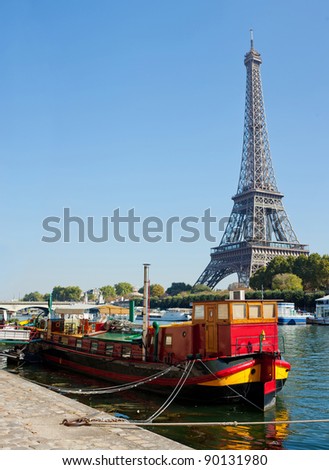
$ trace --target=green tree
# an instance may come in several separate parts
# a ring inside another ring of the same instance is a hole
[[[166,293],[171,296],[174,296],[182,292],[186,292],[191,291],[192,287],[192,286],[183,282],[173,282],[171,286],[167,289]]]
[[[44,301],[44,296],[37,291],[36,291],[25,295],[22,300],[25,301],[36,301],[41,302],[39,301]]]
[[[311,276],[311,274],[309,271],[309,261],[308,256],[304,255],[299,255],[295,260],[294,264],[293,273],[302,279],[304,289],[307,289]]]
[[[116,288],[110,285],[107,285],[102,287],[101,286],[100,290],[103,296],[104,300],[108,302],[109,301],[116,297]]]
[[[303,290],[302,279],[295,275],[296,274],[286,273],[279,274],[277,274],[273,277],[272,284],[272,289],[277,290],[294,290],[292,291],[299,290]]]
[[[209,292],[212,292],[212,289],[208,286],[204,284],[198,284],[194,286],[193,287],[191,290],[192,293]]]
[[[263,266],[255,272],[255,274],[250,278],[250,282],[249,283],[251,288],[254,289],[266,289],[270,287],[272,284],[268,281],[267,270],[265,266]]]
[[[325,255],[322,257],[321,270],[321,281],[319,287],[327,290],[329,286],[329,255]]]
[[[129,294],[133,292],[133,287],[130,283],[126,282],[122,282],[115,284],[115,290],[117,295],[122,296]]]
[[[329,259],[328,255],[321,256],[317,253],[311,253],[308,257],[304,255],[300,255],[295,261],[294,268],[293,272],[301,278],[303,282],[304,290],[312,290],[326,288],[329,282]]]
[[[150,287],[150,293],[151,297],[161,297],[164,295],[165,291],[164,287],[162,285],[158,284],[151,284]]]
[[[79,286],[69,286],[67,287],[57,286],[53,288],[52,295],[53,301],[73,301],[77,302],[81,299],[82,291]]]
[[[317,253],[311,253],[307,258],[303,279],[303,283],[306,290],[312,290],[316,289],[319,283],[319,280],[321,268],[321,256]]]
[[[309,267],[309,281],[308,285],[311,290],[325,288],[328,286],[329,274],[329,260],[328,255],[322,256],[322,258],[319,254],[315,253],[310,255],[308,259]]]
[[[322,256],[317,253],[313,253],[308,256],[302,255],[295,257],[291,256],[287,257],[279,256],[270,261],[266,267],[265,266],[259,269],[250,279],[250,287],[254,289],[270,289],[275,275],[287,273],[297,275],[302,281],[304,291],[313,291],[319,289],[328,289],[329,285],[329,255],[324,255]]]
[[[271,283],[273,278],[276,274],[291,273],[293,272],[293,269],[295,258],[291,256],[287,257],[282,256],[278,256],[274,258],[267,264],[266,270],[267,276],[267,280]]]

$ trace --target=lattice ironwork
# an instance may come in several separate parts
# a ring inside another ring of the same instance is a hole
[[[223,279],[232,273],[237,273],[239,282],[248,286],[250,277],[261,267],[265,265],[276,256],[297,256],[301,254],[307,254],[306,245],[300,244],[290,223],[282,202],[283,195],[278,190],[273,169],[267,128],[260,71],[260,66],[262,62],[260,54],[254,49],[253,38],[251,35],[251,49],[245,56],[244,62],[247,70],[244,128],[242,158],[237,192],[233,199],[234,205],[220,244],[217,248],[212,249],[211,261],[195,284],[205,284],[213,288]]]

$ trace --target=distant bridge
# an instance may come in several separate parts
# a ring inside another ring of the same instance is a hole
[[[23,310],[29,308],[38,308],[43,309],[48,308],[48,302],[45,301],[41,302],[37,302],[29,301],[31,302],[17,301],[0,301],[0,310],[6,310],[9,312],[16,313],[21,310]],[[72,302],[54,302],[53,301],[52,306],[55,310],[56,307],[68,305],[72,305]]]

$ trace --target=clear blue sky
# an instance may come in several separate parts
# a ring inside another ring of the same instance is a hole
[[[329,220],[328,216],[329,30],[329,3],[325,0],[301,1],[291,0],[248,1],[194,0],[3,0],[0,4],[0,59],[1,257],[0,299],[11,299],[32,291],[49,292],[56,285],[79,285],[83,290],[127,280],[139,288],[143,281],[143,262],[151,263],[150,280],[168,287],[173,282],[194,283],[210,260],[210,248],[219,244],[222,233],[215,232],[217,242],[208,242],[202,234],[197,242],[181,243],[182,230],[173,228],[173,242],[118,242],[111,237],[104,243],[78,243],[76,230],[72,230],[71,242],[44,243],[40,239],[47,234],[41,224],[47,216],[63,217],[63,207],[87,222],[87,217],[95,217],[95,235],[101,234],[101,217],[111,217],[117,207],[124,216],[132,207],[141,220],[154,215],[165,222],[170,217],[201,217],[207,208],[219,219],[229,216],[238,181],[242,146],[245,88],[244,55],[250,48],[249,29],[253,27],[255,46],[262,56],[261,74],[273,164],[279,190],[284,194],[284,205],[299,241],[308,245],[311,252],[328,253]],[[230,278],[218,286],[225,288]]]

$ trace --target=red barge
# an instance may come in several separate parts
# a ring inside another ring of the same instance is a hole
[[[147,314],[142,328],[128,322],[91,322],[85,319],[68,319],[64,317],[49,318],[44,330],[40,329],[40,340],[38,344],[44,361],[77,372],[126,386],[130,384],[153,393],[169,395],[176,386],[180,388],[178,399],[196,403],[220,403],[228,400],[245,401],[263,411],[267,410],[275,404],[277,394],[283,387],[288,377],[290,364],[283,359],[279,347],[277,304],[275,300],[245,300],[238,296],[232,300],[194,302],[191,321],[160,325],[156,321],[150,326],[147,322]]]

